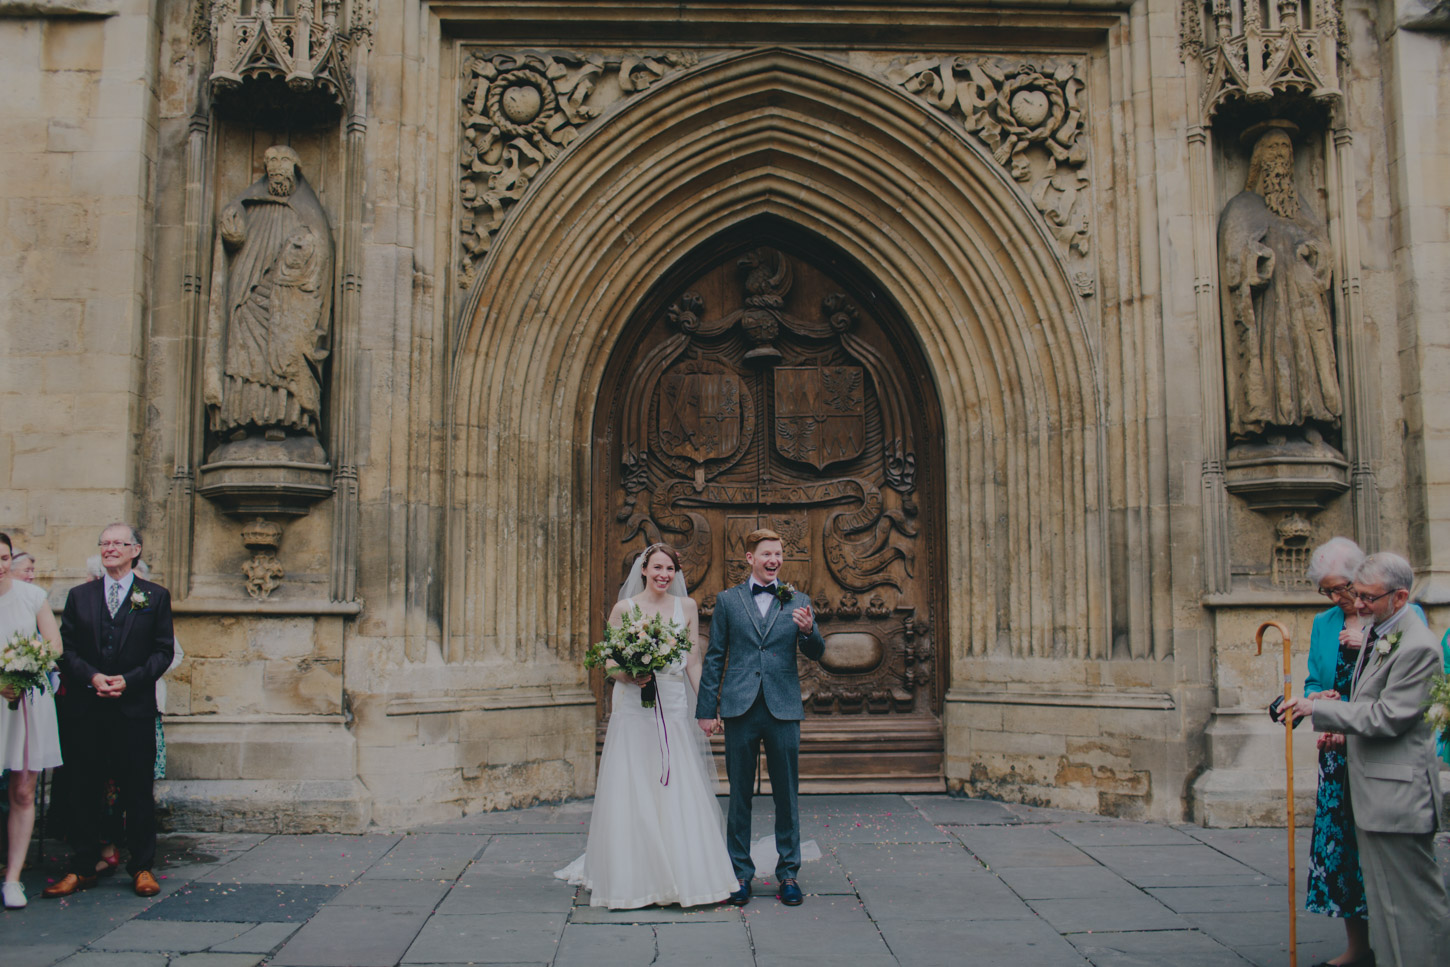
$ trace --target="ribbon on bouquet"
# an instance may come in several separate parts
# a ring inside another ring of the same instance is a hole
[[[662,761],[662,773],[660,779],[661,785],[668,786],[671,772],[670,767],[670,752],[668,732],[661,705],[658,701],[654,708],[657,731],[657,741],[660,749]]]

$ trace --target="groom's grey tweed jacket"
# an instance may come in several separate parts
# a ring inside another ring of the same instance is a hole
[[[733,717],[746,713],[763,690],[767,707],[773,717],[784,721],[801,720],[804,716],[796,656],[797,648],[811,660],[819,660],[824,651],[824,641],[815,623],[808,634],[800,633],[790,614],[797,608],[810,606],[809,596],[798,593],[783,605],[773,595],[763,618],[746,582],[719,593],[710,624],[709,646],[704,658],[696,714],[696,718]]]

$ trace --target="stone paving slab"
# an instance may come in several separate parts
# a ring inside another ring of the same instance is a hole
[[[337,896],[341,888],[335,885],[280,883],[222,883],[201,881],[181,887],[139,915],[140,920],[264,922],[303,922],[313,916],[322,905]]]
[[[1155,930],[1151,931],[1081,933],[1068,936],[1068,941],[1096,967],[1164,967],[1171,964],[1175,967],[1244,967],[1248,962],[1233,951],[1204,934],[1193,930]]]
[[[575,907],[576,888],[547,874],[524,877],[516,872],[483,872],[472,873],[453,884],[437,907],[438,915],[480,915],[515,912],[524,913],[567,913]]]
[[[1012,921],[1010,930],[1000,921],[880,921],[877,926],[900,967],[993,967],[1091,967],[1074,947],[1042,920]]]
[[[1190,928],[1191,924],[1156,900],[1143,894],[1132,896],[1120,896],[1029,901],[1029,906],[1059,933],[1063,934],[1096,931],[1178,930]]]
[[[670,965],[689,965],[693,967],[754,967],[755,962],[749,934],[744,923],[737,918],[734,922],[709,922],[686,925],[680,924],[663,924],[655,927],[657,958],[655,962],[663,967]]]
[[[860,895],[872,919],[921,920],[1012,920],[1033,918],[1033,913],[1000,879],[985,874],[966,872],[960,873],[925,875],[914,873],[870,873],[857,878]]]
[[[430,911],[434,910],[455,885],[449,882],[437,880],[364,879],[354,882],[339,892],[330,902],[330,906],[362,906]]]
[[[157,900],[137,899],[121,876],[63,901],[35,900],[27,910],[0,913],[0,964],[6,967],[51,967],[60,962],[87,967],[379,967],[478,964],[548,967],[649,963],[687,967],[917,967],[936,964],[1103,967],[1281,964],[1287,963],[1284,830],[1210,830],[1129,822],[1024,806],[930,796],[852,796],[802,797],[806,835],[815,836],[825,855],[801,868],[806,904],[792,909],[775,900],[773,876],[758,877],[750,905],[610,911],[588,907],[588,894],[551,877],[585,848],[590,803],[574,803],[464,819],[419,830],[354,836],[166,835],[161,844],[163,893]],[[1341,952],[1344,940],[1340,921],[1306,914],[1298,914],[1300,963],[1315,963]],[[759,836],[772,829],[771,802],[760,796],[753,822]],[[26,871],[33,897],[59,867]],[[1442,864],[1450,857],[1450,836],[1437,843]],[[1307,831],[1301,831],[1300,866],[1307,864]]]
[[[402,838],[397,835],[369,834],[365,835],[314,834],[310,835],[275,835],[217,869],[211,879],[224,882],[251,883],[304,883],[344,885],[354,880],[391,849]]]
[[[1287,888],[1285,884],[1266,881],[1260,883],[1239,885],[1230,887],[1199,887],[1193,886],[1158,888],[1148,888],[1146,892],[1169,908],[1179,913],[1247,913],[1288,911]],[[1296,909],[1302,909],[1303,897],[1300,890]]]
[[[241,935],[229,941],[212,945],[211,952],[265,954],[269,953],[286,941],[303,925],[299,923],[260,923]]]
[[[1100,866],[1028,868],[1010,868],[999,871],[998,875],[1018,896],[1026,900],[1086,898],[1105,898],[1141,895],[1139,888],[1129,883],[1112,871]]]
[[[1083,852],[1138,886],[1204,885],[1215,886],[1219,885],[1232,886],[1260,881],[1264,877],[1259,871],[1205,845],[1165,845],[1161,846],[1116,846],[1084,847]]]
[[[875,872],[916,872],[924,875],[949,872],[986,872],[970,853],[954,842],[923,844],[854,844],[838,846],[832,852],[846,874],[854,878],[863,874]]]
[[[565,915],[533,913],[434,917],[424,926],[402,960],[403,964],[497,964],[548,963],[552,961],[565,925]]]
[[[936,825],[1015,825],[1023,821],[1004,804],[991,801],[924,796],[904,796],[905,801],[918,810],[926,821]]]
[[[588,891],[583,891],[579,901],[570,912],[569,924],[688,924],[706,922],[739,922],[741,918],[740,909],[726,904],[722,904],[682,909],[678,906],[652,906],[631,910],[611,910],[607,908],[588,906]]]
[[[1066,823],[1053,826],[1052,831],[1067,842],[1082,848],[1097,846],[1120,846],[1197,845],[1198,841],[1176,828],[1151,824],[1131,823]]]
[[[164,953],[124,953],[83,951],[59,961],[56,967],[167,967],[170,957]]]
[[[655,963],[657,959],[655,932],[650,924],[579,924],[566,927],[558,947],[553,967],[636,967]]]
[[[4,947],[5,959],[5,967],[47,967],[75,952],[74,944],[27,944],[13,945],[7,942]]]
[[[499,835],[492,837],[488,845],[468,867],[464,873],[465,877],[474,873],[494,873],[506,871],[551,876],[554,871],[562,868],[584,852],[587,838],[585,833]]]
[[[1090,856],[1058,836],[1053,829],[1042,826],[1021,826],[1017,827],[950,827],[951,834],[992,870],[1029,867],[1093,866],[1098,863]]]
[[[325,908],[296,933],[270,962],[277,967],[393,967],[404,954],[429,918],[428,912],[404,909],[341,906]]]
[[[408,834],[363,874],[364,878],[426,879],[454,880],[491,842],[488,835],[441,833]]]
[[[1178,827],[1187,835],[1279,882],[1284,882],[1287,874],[1287,831],[1283,829],[1264,828],[1252,829],[1203,829],[1195,827]],[[1305,869],[1311,843],[1311,831],[1300,828],[1296,836],[1296,854],[1301,874]]]
[[[249,931],[256,924],[246,923],[153,922],[136,919],[122,924],[109,933],[91,943],[90,948],[96,950],[127,951],[159,951],[178,952],[205,951],[215,944],[232,940]]]

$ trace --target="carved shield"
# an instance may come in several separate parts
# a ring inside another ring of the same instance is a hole
[[[783,456],[823,469],[829,465],[853,459],[863,451],[865,432],[865,404],[863,370],[853,366],[829,367],[777,367],[774,372],[776,409],[775,436],[776,447]]]
[[[739,447],[741,428],[741,380],[736,374],[711,372],[671,373],[662,380],[659,400],[658,429],[661,444],[667,453],[699,463],[730,456]]]

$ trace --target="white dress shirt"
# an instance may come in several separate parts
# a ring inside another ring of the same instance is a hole
[[[112,592],[111,586],[120,586],[119,604],[116,614],[120,615],[127,600],[134,581],[134,571],[129,571],[118,581],[112,578],[108,573],[103,575],[103,599],[108,610]]]

